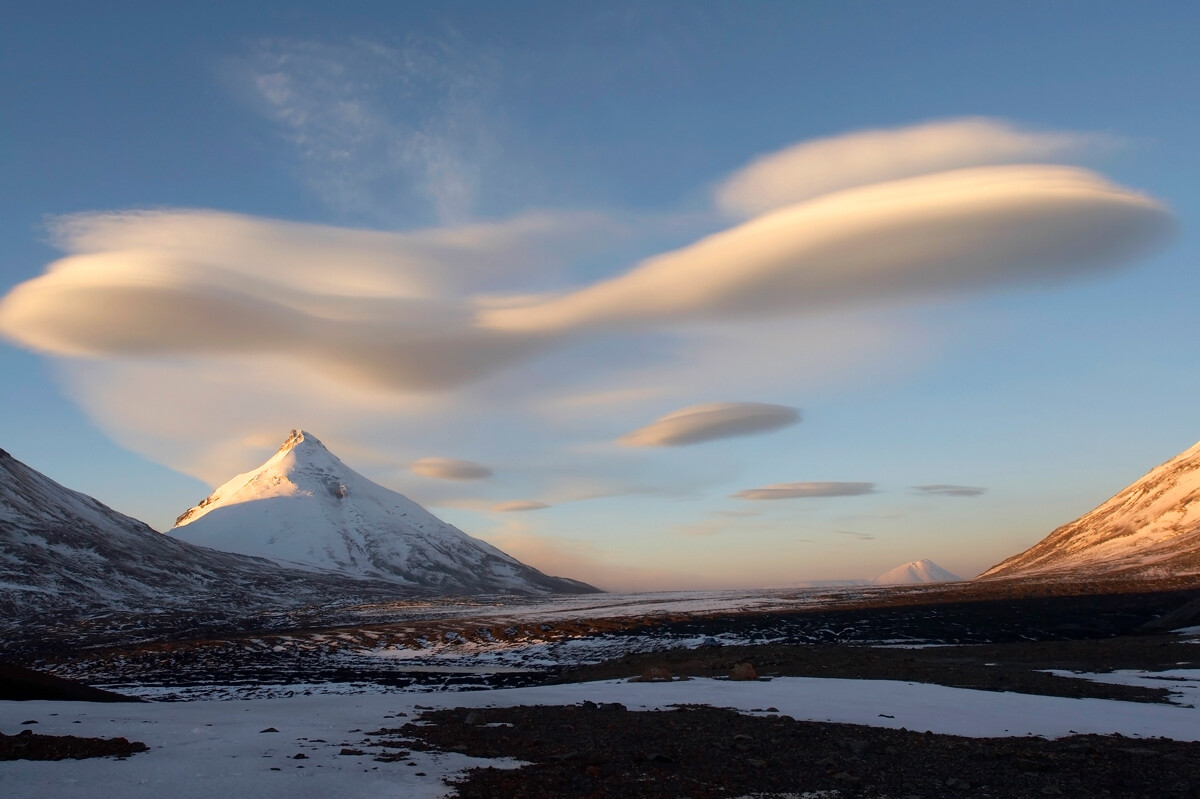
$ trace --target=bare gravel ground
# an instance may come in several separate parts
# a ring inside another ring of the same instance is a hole
[[[531,764],[517,769],[476,768],[455,786],[461,799],[644,799],[713,799],[729,797],[1003,797],[1014,799],[1053,796],[1094,797],[1194,797],[1200,794],[1200,743],[1085,735],[1049,740],[1033,737],[980,739],[852,725],[796,721],[785,717],[750,716],[712,707],[682,707],[674,711],[628,712],[621,706],[574,706],[432,711],[395,732],[411,737],[410,746],[462,752],[473,756],[518,758]]]

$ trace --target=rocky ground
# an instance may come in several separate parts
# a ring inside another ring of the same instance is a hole
[[[455,786],[461,799],[562,799],[569,796],[590,799],[710,799],[734,797],[982,797],[1013,799],[1053,796],[1104,797],[1192,797],[1200,795],[1200,743],[1088,735],[1049,740],[1034,737],[981,739],[851,725],[796,721],[787,717],[752,716],[710,707],[681,707],[674,711],[628,712],[623,706],[585,705],[572,707],[527,707],[427,712],[420,721],[389,732],[404,736],[411,747],[456,751],[483,757],[510,757],[530,763],[517,769],[474,769]]]
[[[0,760],[57,760],[108,757],[126,758],[136,753],[150,750],[146,744],[121,737],[108,739],[71,736],[39,735],[27,729],[13,735],[0,734]]]
[[[1082,734],[1052,741],[1034,737],[987,739],[750,715],[709,707],[630,713],[621,706],[577,706],[434,711],[396,731],[415,747],[457,751],[476,756],[517,758],[529,764],[516,769],[476,768],[455,786],[462,799],[578,797],[593,799],[746,797],[788,799],[827,797],[1160,797],[1200,795],[1200,744]],[[928,607],[901,604],[822,612],[822,621],[842,629],[876,628],[886,616],[897,634],[978,640],[986,633],[1000,642],[914,648],[852,644],[763,644],[751,646],[709,646],[640,654],[566,670],[549,678],[559,682],[631,678],[818,676],[924,682],[986,690],[1152,702],[1167,701],[1166,689],[1103,684],[1045,673],[1047,669],[1092,672],[1126,669],[1160,670],[1200,666],[1200,644],[1154,631],[1160,620],[1195,603],[1190,591],[1179,594],[1134,594],[996,598]],[[739,623],[779,629],[780,620],[742,619]],[[707,630],[713,619],[689,619],[676,623]]]

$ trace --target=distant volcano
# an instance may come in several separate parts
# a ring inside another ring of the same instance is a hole
[[[578,581],[548,576],[442,521],[405,496],[374,483],[346,466],[311,434],[295,429],[275,454],[259,468],[237,476],[215,490],[209,497],[180,515],[170,535],[187,542],[230,552],[266,557],[291,567],[312,567],[386,579],[443,593],[591,593],[598,589]]]
[[[1150,472],[1094,510],[1055,530],[1031,548],[989,569],[980,578],[1021,576],[1153,578],[1200,573],[1200,447],[1199,443]]]
[[[880,585],[897,585],[960,581],[961,578],[947,571],[928,559],[923,559],[899,566],[875,578],[874,583]]]

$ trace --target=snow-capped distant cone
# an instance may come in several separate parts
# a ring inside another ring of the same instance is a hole
[[[961,578],[947,571],[928,559],[923,559],[899,566],[875,578],[874,583],[880,585],[901,585],[961,581]]]
[[[1200,573],[1200,442],[1173,458],[1160,465],[1092,511],[1055,530],[1031,548],[1004,561],[983,573],[980,578],[1037,576],[1058,579],[1094,578],[1151,579]]]
[[[265,557],[290,566],[304,566],[378,577],[448,593],[583,593],[597,590],[581,582],[546,575],[442,521],[405,496],[377,484],[347,467],[312,434],[294,429],[277,452],[259,468],[230,479],[199,504],[181,514],[170,534],[182,540],[224,551]]]

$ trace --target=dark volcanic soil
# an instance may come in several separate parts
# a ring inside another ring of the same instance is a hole
[[[514,770],[474,769],[456,787],[462,799],[563,799],[570,796],[591,799],[724,799],[761,794],[792,798],[818,791],[837,791],[829,797],[1002,797],[1012,799],[1053,796],[1094,797],[1194,797],[1200,795],[1200,743],[1084,735],[1049,741],[1037,737],[980,739],[851,725],[795,721],[786,717],[747,716],[728,710],[693,706],[658,712],[627,712],[623,706],[585,704],[572,707],[528,707],[427,712],[418,723],[387,732],[407,736],[410,747],[463,752],[472,756],[514,758],[532,763]]]

